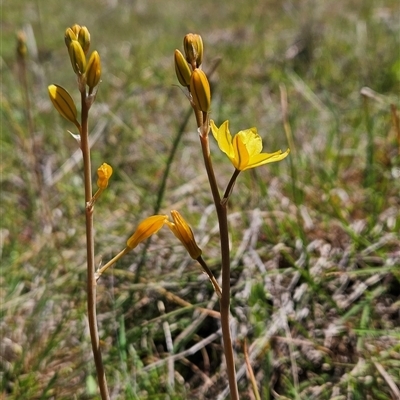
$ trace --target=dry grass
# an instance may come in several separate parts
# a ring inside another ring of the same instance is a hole
[[[153,213],[161,179],[173,141],[189,107],[175,79],[172,54],[188,31],[202,33],[206,54],[206,71],[222,60],[212,77],[213,91],[212,118],[219,122],[229,118],[233,132],[256,125],[268,151],[287,147],[281,114],[281,84],[287,89],[289,122],[296,143],[289,161],[240,174],[230,208],[232,252],[232,314],[241,398],[253,399],[243,354],[243,339],[247,337],[250,358],[262,399],[398,399],[400,383],[400,267],[399,129],[389,104],[399,109],[399,7],[396,1],[309,2],[205,2],[199,4],[193,1],[160,3],[153,1],[91,3],[87,1],[59,3],[16,2],[2,5],[2,25],[1,244],[0,397],[10,399],[97,399],[85,309],[85,251],[81,163],[75,142],[65,131],[70,128],[51,107],[46,92],[47,84],[60,83],[75,96],[74,79],[63,43],[64,28],[76,22],[88,26],[103,61],[103,81],[91,118],[94,166],[108,161],[116,171],[109,188],[95,208],[97,262],[107,261],[120,250],[140,219]],[[223,365],[217,300],[206,277],[165,230],[151,241],[139,282],[134,283],[142,249],[125,257],[101,280],[97,291],[101,341],[113,399],[225,399],[227,383]],[[194,122],[189,120],[171,166],[161,212],[177,209],[189,220],[214,273],[219,276],[218,233]],[[33,129],[29,129],[24,91],[20,87],[14,51],[14,33],[26,23],[31,24],[38,49],[37,59],[31,49],[28,73]],[[214,145],[213,156],[222,188],[231,174],[231,166]],[[165,343],[170,336],[173,350]]]

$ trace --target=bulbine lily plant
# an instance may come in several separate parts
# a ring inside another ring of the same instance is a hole
[[[202,257],[202,251],[197,244],[192,230],[180,213],[175,210],[171,211],[172,220],[166,215],[153,215],[140,222],[135,232],[127,239],[126,246],[111,260],[96,270],[94,248],[94,219],[95,203],[108,186],[113,170],[109,164],[103,163],[97,170],[97,191],[93,194],[91,159],[89,141],[89,111],[95,99],[101,77],[101,65],[100,56],[96,50],[88,57],[91,42],[89,30],[76,24],[65,30],[65,42],[73,70],[77,78],[77,86],[80,93],[80,119],[74,100],[65,88],[53,84],[48,87],[49,96],[59,114],[76,126],[77,133],[69,132],[77,141],[82,152],[83,162],[87,260],[87,310],[90,334],[100,393],[102,400],[109,399],[109,391],[101,354],[96,312],[96,285],[102,274],[122,257],[158,231],[164,226],[168,227],[173,234],[183,245],[191,257],[198,262],[204,273],[208,275],[211,283],[220,300],[221,323],[231,400],[239,399],[235,368],[235,363],[229,325],[230,305],[230,255],[227,213],[228,202],[237,178],[241,171],[284,159],[289,153],[289,149],[284,152],[262,153],[262,141],[255,128],[243,130],[232,136],[229,130],[229,124],[227,120],[219,127],[210,119],[211,95],[208,78],[202,69],[203,51],[203,42],[198,34],[187,34],[184,39],[184,55],[177,49],[174,54],[175,70],[180,84],[186,88],[188,97],[196,118],[203,158],[219,223],[222,274],[221,287]],[[210,154],[209,137],[210,129],[221,150],[227,155],[234,167],[232,176],[222,196],[216,180]]]
[[[210,118],[211,102],[211,94],[209,81],[202,67],[204,48],[201,36],[196,34],[187,34],[183,40],[184,54],[176,49],[174,55],[176,74],[180,84],[187,88],[187,94],[196,118],[202,154],[218,219],[220,236],[222,291],[220,295],[220,305],[221,325],[231,400],[238,400],[239,398],[229,320],[230,312],[230,254],[227,212],[228,201],[234,187],[237,178],[242,171],[269,163],[282,160],[290,153],[288,148],[284,153],[280,150],[273,153],[262,153],[262,138],[258,135],[256,127],[240,131],[232,137],[229,128],[229,122],[225,121],[219,128]],[[233,165],[234,169],[233,173],[222,196],[216,180],[210,152],[209,137],[210,129],[221,151],[226,154]]]

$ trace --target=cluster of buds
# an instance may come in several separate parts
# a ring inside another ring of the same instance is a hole
[[[211,94],[209,82],[206,75],[201,68],[203,57],[203,43],[201,35],[189,33],[184,38],[183,44],[185,56],[178,50],[175,50],[174,57],[176,74],[179,82],[182,86],[187,87],[191,95],[192,103],[193,107],[202,112],[207,114],[210,110],[211,100]]]
[[[75,24],[71,27],[66,29],[64,39],[66,44],[73,69],[78,78],[78,83],[80,92],[86,95],[86,84],[89,89],[86,104],[90,107],[95,97],[93,91],[100,82],[101,74],[101,68],[100,57],[97,51],[93,51],[90,56],[88,62],[86,58],[90,47],[90,33],[86,27]],[[80,132],[80,125],[77,119],[77,110],[73,99],[66,89],[58,85],[53,84],[48,87],[49,96],[55,108],[63,117],[76,125]]]
[[[71,27],[66,29],[65,36],[65,43],[67,47],[72,67],[79,80],[84,85],[80,85],[80,90],[83,91],[85,87],[85,83],[89,88],[89,94],[92,94],[94,88],[99,84],[101,75],[101,68],[100,57],[97,51],[93,51],[90,56],[88,62],[86,58],[90,47],[90,33],[86,27],[75,24]]]

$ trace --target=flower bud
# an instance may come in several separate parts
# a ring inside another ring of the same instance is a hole
[[[77,37],[73,30],[71,28],[67,28],[65,32],[65,38],[64,36],[65,43],[67,47],[68,49],[70,44],[73,40],[77,40]]]
[[[78,38],[78,42],[80,43],[85,55],[87,54],[90,46],[90,34],[86,26],[83,26],[79,31]]]
[[[193,102],[198,109],[203,112],[209,112],[210,108],[211,101],[210,86],[206,74],[201,70],[197,68],[193,72],[191,76],[190,85],[190,91],[192,95]]]
[[[202,39],[200,35],[196,34],[188,33],[190,34],[185,35],[183,43],[186,59],[190,65],[192,65],[193,69],[200,67],[203,57],[203,43]]]
[[[80,29],[81,31],[81,26],[77,24],[74,24],[71,28],[71,29],[75,34],[77,38],[79,34]]]
[[[86,83],[91,91],[95,86],[97,86],[100,81],[101,73],[101,68],[100,57],[97,51],[93,51],[89,59],[86,70]]]
[[[80,44],[77,40],[72,40],[68,48],[71,62],[74,71],[77,75],[81,75],[85,72],[86,68],[86,58],[83,50]]]
[[[174,57],[175,65],[175,69],[178,80],[181,85],[186,87],[190,86],[191,71],[189,66],[183,55],[179,50],[175,50]]]
[[[19,31],[17,35],[17,57],[22,60],[26,58],[27,53],[26,36],[24,32],[23,31]]]
[[[77,119],[77,110],[73,100],[69,93],[62,87],[57,85],[49,85],[48,90],[49,96],[54,106],[59,113],[66,119],[72,122],[77,126],[79,126]]]
[[[198,246],[196,242],[192,231],[190,227],[180,214],[178,211],[172,210],[171,213],[174,222],[172,223],[167,220],[166,219],[166,223],[172,232],[181,242],[188,252],[191,257],[196,260],[201,256],[202,250]]]
[[[159,231],[168,219],[168,215],[156,215],[149,217],[144,220],[138,225],[137,229],[133,235],[127,240],[127,246],[130,250],[134,248],[139,244],[151,236]]]
[[[98,179],[97,181],[97,185],[100,189],[104,189],[108,187],[108,182],[113,172],[113,170],[111,166],[106,163],[103,163],[97,170]]]

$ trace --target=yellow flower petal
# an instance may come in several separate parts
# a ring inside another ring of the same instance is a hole
[[[235,168],[239,170],[244,170],[248,164],[249,162],[249,153],[241,135],[237,134],[236,134],[233,139],[234,158],[232,159],[231,160]]]
[[[280,161],[287,157],[290,153],[290,149],[287,149],[284,153],[280,150],[276,152],[272,153],[262,153],[252,157],[251,158],[248,164],[244,170],[257,167],[265,164]]]
[[[218,129],[213,120],[211,120],[210,125],[213,135],[217,142],[220,149],[231,159],[234,157],[234,152],[232,144],[232,137],[229,130],[229,120],[225,121]]]
[[[257,154],[261,153],[262,149],[262,140],[260,136],[258,135],[257,130],[256,128],[251,128],[238,132],[236,136],[240,136],[242,141],[246,146],[246,148],[250,157]]]
[[[138,225],[137,229],[133,235],[128,239],[127,243],[127,247],[131,249],[135,248],[139,244],[151,236],[159,231],[168,219],[168,215],[156,215],[149,217],[144,220]]]

